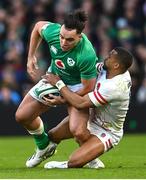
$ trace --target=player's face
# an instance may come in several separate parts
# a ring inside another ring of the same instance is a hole
[[[78,42],[79,42],[81,38],[81,34],[77,34],[76,30],[75,29],[73,30],[66,29],[64,25],[62,25],[60,32],[60,45],[62,50],[64,51],[68,51],[75,47]]]
[[[109,70],[110,70],[118,66],[119,64],[117,60],[117,52],[114,50],[113,49],[105,59],[104,62],[104,69]]]

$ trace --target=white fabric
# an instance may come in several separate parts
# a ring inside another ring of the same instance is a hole
[[[103,65],[104,65],[102,61],[101,63],[97,63],[96,66],[96,68],[98,73],[101,72],[102,68],[103,70]]]
[[[55,161],[49,161],[51,162],[47,162],[44,166],[45,169],[51,169],[55,168],[64,169],[68,168],[68,161],[61,161],[63,162]],[[101,160],[97,158],[93,160],[85,165],[84,167],[89,168],[96,169],[105,168],[105,166]]]
[[[66,86],[62,80],[60,80],[56,83],[56,87],[57,87],[59,91],[64,87]]]
[[[61,169],[68,168],[68,161],[61,161],[63,162],[55,161],[51,161],[47,163],[44,165],[45,170],[46,169],[59,168]]]
[[[97,138],[101,140],[101,141],[104,145],[104,152],[105,152],[116,146],[120,141],[122,137],[122,136],[121,132],[117,133],[118,132],[114,133],[111,133],[111,132],[104,129],[100,127],[94,122],[89,122],[88,125],[87,129],[88,128],[90,132],[90,133],[96,136],[97,136]]]
[[[93,92],[88,93],[89,97],[92,102],[96,107],[91,110],[90,121],[91,122],[95,124],[93,126],[101,127],[110,133],[111,137],[112,136],[118,137],[118,142],[121,138],[123,134],[123,126],[127,112],[129,106],[130,92],[131,83],[131,79],[130,75],[128,71],[123,74],[118,75],[113,78],[109,79],[106,78],[106,71],[102,70],[99,75],[97,81],[95,88]]]
[[[44,104],[45,104],[43,100],[36,95],[35,90],[37,88],[41,86],[42,83],[43,85],[43,79],[41,79],[37,84],[30,89],[28,93],[35,99],[38,100],[38,101],[43,103]],[[71,91],[75,92],[79,90],[84,86],[80,83],[81,84],[72,85],[68,85],[68,87]]]
[[[38,129],[34,130],[26,130],[30,133],[28,134],[35,135],[39,135],[43,133],[44,131],[44,125],[42,120],[40,120],[40,125]]]
[[[95,169],[105,168],[105,166],[103,162],[98,158],[95,159],[86,164],[85,167]]]

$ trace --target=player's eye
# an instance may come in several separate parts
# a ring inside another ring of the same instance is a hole
[[[61,34],[60,37],[61,39],[65,39],[64,38]]]
[[[72,38],[67,39],[68,42],[73,42],[75,40]]]

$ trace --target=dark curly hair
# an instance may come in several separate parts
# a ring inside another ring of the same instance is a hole
[[[132,65],[134,57],[133,56],[128,50],[122,47],[117,47],[113,49],[118,53],[117,56],[117,57],[119,61],[123,66],[124,71],[125,71]]]
[[[71,29],[76,29],[77,33],[80,34],[83,30],[85,26],[85,22],[86,22],[88,17],[87,16],[87,15],[83,10],[79,9],[77,10],[76,10],[73,12],[66,14],[64,19],[64,23],[63,23],[65,26],[65,28],[69,29],[73,30]]]

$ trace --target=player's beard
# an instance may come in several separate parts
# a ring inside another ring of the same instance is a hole
[[[103,69],[106,70],[107,70],[107,67],[105,62],[104,60]]]

